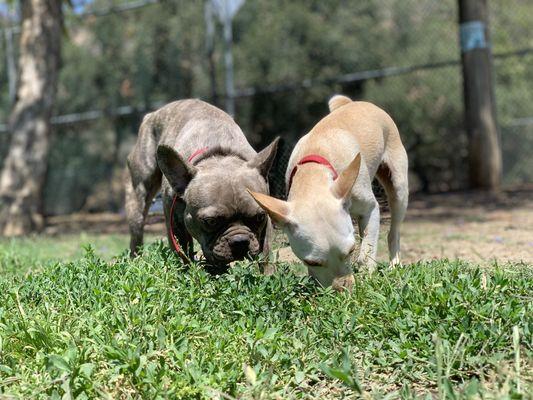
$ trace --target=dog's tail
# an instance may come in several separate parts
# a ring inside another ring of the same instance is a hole
[[[352,102],[352,101],[349,97],[342,95],[337,94],[332,97],[331,98],[328,103],[329,108],[330,112],[332,112],[345,105]]]

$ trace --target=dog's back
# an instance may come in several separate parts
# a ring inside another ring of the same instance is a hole
[[[185,154],[198,148],[209,147],[237,147],[246,152],[249,157],[253,157],[256,153],[246,139],[244,134],[240,128],[230,116],[221,110],[205,102],[195,99],[189,99],[172,102],[153,112],[146,115],[140,128],[138,145],[146,144],[153,147],[153,143],[168,145]],[[209,132],[209,134],[204,136],[197,135],[198,131]]]
[[[359,101],[355,102],[344,96],[337,95],[330,100],[329,105],[331,112],[315,125],[309,133],[300,139],[293,152],[289,164],[288,170],[292,169],[295,163],[300,159],[309,154],[319,154],[336,164],[337,168],[342,169],[347,166],[356,154],[360,152],[371,176],[375,175],[381,163],[389,158],[389,153],[395,153],[403,150],[398,130],[391,117],[382,109],[371,103]]]
[[[330,114],[321,120],[309,134],[321,135],[327,137],[332,133],[342,129],[343,135],[350,135],[356,139],[363,157],[367,165],[371,180],[375,175],[386,191],[391,208],[394,209],[399,202],[406,204],[408,195],[408,158],[397,127],[391,117],[383,110],[372,103],[360,101],[353,101],[344,95],[335,95],[328,102]],[[343,151],[343,148],[336,148],[336,152]]]

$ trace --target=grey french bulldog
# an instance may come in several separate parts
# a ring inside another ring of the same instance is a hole
[[[242,131],[230,116],[221,110],[200,100],[189,99],[170,103],[145,116],[141,124],[137,141],[127,159],[126,190],[126,212],[131,236],[130,245],[131,256],[136,255],[143,242],[144,223],[153,197],[161,189],[169,243],[186,260],[194,259],[193,238],[199,242],[209,270],[215,273],[225,272],[232,261],[262,255],[261,267],[266,274],[273,273],[273,266],[267,262],[272,232],[271,221],[267,214],[248,194],[246,189],[262,193],[268,193],[268,173],[275,157],[278,142],[277,138],[258,154],[247,141]]]

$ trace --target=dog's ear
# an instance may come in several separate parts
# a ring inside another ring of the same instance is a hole
[[[347,199],[349,196],[353,186],[355,183],[359,174],[361,162],[361,156],[359,152],[348,166],[341,173],[335,181],[331,189],[334,195],[339,199]]]
[[[248,192],[254,199],[258,204],[261,207],[266,211],[274,222],[282,226],[290,223],[290,207],[288,202],[281,200],[275,198],[261,193],[253,192],[247,189]]]
[[[159,145],[157,149],[157,162],[159,167],[176,193],[180,196],[184,193],[185,189],[196,173],[196,168],[181,158],[179,154],[171,147],[164,145]]]
[[[261,175],[266,179],[271,168],[276,154],[279,140],[279,136],[273,140],[273,142],[260,152],[252,159],[248,162],[248,166],[258,169]]]

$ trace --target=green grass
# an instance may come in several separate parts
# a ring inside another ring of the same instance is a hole
[[[82,232],[75,234],[65,234],[56,236],[36,235],[20,238],[5,239],[0,238],[0,274],[14,273],[23,274],[30,270],[34,271],[41,268],[51,261],[71,261],[81,258],[84,254],[84,247],[90,245],[99,256],[108,260],[120,253],[129,246],[129,236],[125,234],[94,234]],[[152,235],[146,235],[148,243],[154,242],[156,237]]]
[[[391,270],[384,268],[371,276],[358,275],[353,293],[340,294],[319,287],[310,279],[293,274],[293,266],[280,264],[276,276],[262,277],[253,263],[242,263],[223,276],[212,277],[196,266],[186,269],[161,241],[148,246],[143,256],[132,261],[123,254],[111,259],[102,258],[89,246],[82,257],[70,256],[72,261],[53,261],[59,257],[22,255],[17,259],[17,244],[12,242],[12,253],[0,252],[0,398],[228,398],[405,398],[527,398],[532,388],[532,301],[533,273],[530,265],[507,265],[485,270],[459,262],[439,261],[411,265]]]

